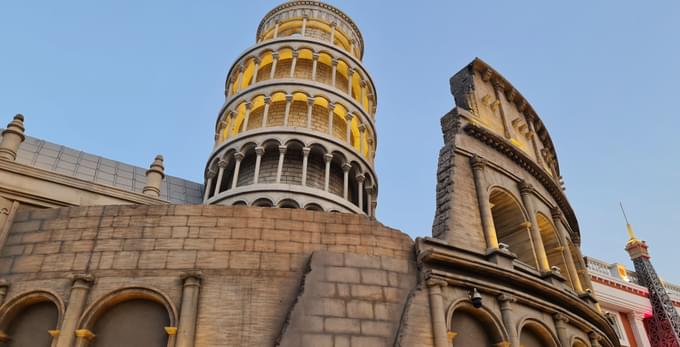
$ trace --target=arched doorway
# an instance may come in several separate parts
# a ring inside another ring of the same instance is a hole
[[[497,325],[489,315],[489,314],[482,310],[473,308],[469,306],[462,306],[455,309],[451,318],[450,330],[453,334],[452,347],[466,347],[470,346],[487,347],[492,347],[503,341],[503,337]]]
[[[29,304],[19,309],[10,317],[8,317],[8,324],[5,331],[10,341],[5,346],[12,347],[50,347],[53,338],[49,335],[48,331],[58,329],[57,325],[59,317],[59,313],[56,305],[50,301],[41,301]]]
[[[121,346],[132,347],[167,347],[168,336],[164,329],[171,322],[164,306],[153,301],[142,299],[133,299],[116,304],[104,311],[94,324],[92,331],[96,337],[91,343],[90,347],[117,347]]]

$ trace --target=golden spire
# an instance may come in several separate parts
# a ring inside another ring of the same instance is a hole
[[[627,218],[627,216],[623,207],[622,203],[620,201],[620,206],[625,220],[626,222],[627,234],[628,232],[629,239],[628,243],[634,242],[635,241],[639,241],[636,237],[634,233],[633,229]]]

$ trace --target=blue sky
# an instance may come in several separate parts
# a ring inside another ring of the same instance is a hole
[[[378,217],[384,224],[401,229],[414,237],[430,235],[434,206],[435,170],[438,151],[442,144],[438,118],[454,106],[447,79],[477,55],[496,68],[530,101],[548,128],[556,145],[568,195],[580,221],[584,253],[611,262],[620,262],[632,266],[623,248],[626,241],[625,225],[617,204],[621,199],[640,238],[647,239],[658,272],[666,279],[680,284],[676,252],[680,243],[680,154],[680,120],[678,108],[680,72],[680,4],[676,1],[645,3],[630,1],[369,1],[353,0],[332,2],[357,21],[366,42],[364,62],[378,88],[378,141],[377,166],[380,183]],[[18,111],[26,115],[27,134],[132,164],[146,167],[157,153],[165,154],[167,173],[199,181],[212,144],[213,126],[223,98],[224,79],[231,64],[241,52],[252,44],[260,18],[279,1],[29,1],[0,2],[0,120],[4,125]]]

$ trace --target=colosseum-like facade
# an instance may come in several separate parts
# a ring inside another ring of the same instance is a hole
[[[375,125],[376,97],[375,89],[367,70],[361,63],[364,45],[360,31],[348,16],[334,7],[316,2],[294,1],[279,5],[265,16],[257,29],[256,44],[245,51],[235,62],[229,72],[225,89],[226,99],[216,123],[215,147],[207,165],[205,201],[210,204],[265,206],[356,213],[372,216],[377,202],[377,181],[373,164],[377,142]]]
[[[165,159],[158,155],[147,170],[27,136],[24,116],[17,115],[2,132],[0,146],[0,347],[194,347],[251,346],[356,347],[405,346],[442,347],[619,347],[616,332],[601,313],[580,250],[580,232],[575,215],[564,194],[556,152],[546,128],[525,98],[501,74],[477,58],[449,81],[456,106],[441,119],[444,138],[436,178],[436,208],[432,236],[413,239],[401,231],[384,226],[376,218],[377,184],[374,161],[377,139],[375,125],[376,91],[361,60],[365,47],[361,34],[351,19],[337,8],[317,1],[288,1],[266,14],[257,31],[257,43],[238,58],[227,77],[226,100],[217,118],[215,144],[206,166],[204,185],[165,174]]]

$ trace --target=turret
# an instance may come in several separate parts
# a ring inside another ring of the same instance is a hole
[[[146,172],[146,184],[143,189],[143,194],[155,197],[157,198],[160,197],[160,189],[162,181],[165,176],[164,174],[163,157],[162,155],[157,155],[147,171]]]
[[[18,149],[21,144],[25,139],[24,130],[25,132],[24,123],[24,116],[21,114],[16,114],[13,119],[2,133],[2,140],[0,143],[0,159],[15,161]]]

